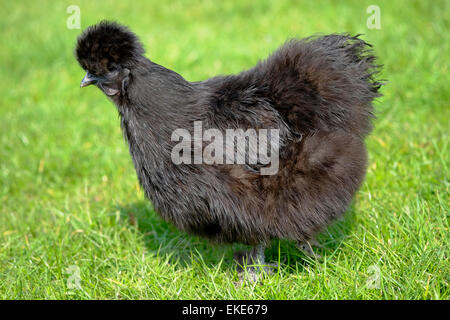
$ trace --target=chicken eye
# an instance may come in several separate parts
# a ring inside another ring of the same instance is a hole
[[[118,70],[118,66],[114,63],[110,64],[108,67],[108,71],[110,72],[114,72]]]

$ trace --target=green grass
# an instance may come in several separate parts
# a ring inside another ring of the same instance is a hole
[[[167,3],[159,1],[119,2],[69,1],[57,2],[43,1],[2,1],[0,27],[0,271],[0,299],[11,299],[449,299],[449,162],[448,137],[450,113],[449,68],[449,1],[276,1],[226,2],[216,1]],[[205,241],[179,232],[156,215],[139,186],[120,128],[116,110],[100,91],[93,88],[80,90],[78,85],[84,73],[73,58],[74,41],[81,30],[66,29],[66,7],[72,4],[80,5],[82,29],[107,17],[129,25],[141,38],[152,60],[176,71],[192,82],[219,74],[234,73],[254,65],[290,37],[335,32],[364,33],[363,39],[372,43],[384,67],[382,77],[390,82],[383,88],[384,97],[376,102],[377,116],[374,133],[367,140],[371,163],[366,180],[345,218],[329,228],[319,239],[325,246],[322,262],[308,259],[290,243],[275,241],[265,254],[273,261],[281,260],[281,267],[258,284],[233,285],[237,278],[232,252],[242,246],[212,246]],[[366,26],[366,7],[375,3],[381,8],[381,30],[369,30]],[[71,275],[66,272],[72,265],[80,269],[81,288],[70,288]],[[379,269],[379,286],[368,285],[375,269]]]

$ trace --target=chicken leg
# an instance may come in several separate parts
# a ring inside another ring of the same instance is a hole
[[[240,281],[236,284],[241,285],[246,278],[252,282],[257,282],[260,278],[263,273],[272,273],[274,268],[279,266],[275,263],[266,263],[265,260],[265,253],[264,255],[265,245],[263,244],[259,244],[255,246],[248,252],[239,252],[235,253],[234,258],[237,262],[239,266],[238,272]]]

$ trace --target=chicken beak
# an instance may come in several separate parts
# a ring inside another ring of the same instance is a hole
[[[98,82],[99,78],[93,75],[88,72],[87,72],[83,79],[82,80],[80,84],[80,88],[85,87],[92,84],[96,84]]]

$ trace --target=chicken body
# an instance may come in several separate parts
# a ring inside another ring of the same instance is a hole
[[[119,112],[123,129],[140,183],[158,214],[181,230],[207,238],[215,242],[243,243],[255,246],[268,244],[274,238],[293,240],[301,244],[312,240],[316,234],[345,212],[365,176],[367,160],[364,138],[371,130],[372,102],[379,94],[380,83],[372,78],[377,67],[366,43],[358,38],[345,35],[334,35],[289,41],[269,57],[252,68],[236,75],[215,77],[201,82],[188,82],[180,75],[145,58],[139,41],[129,30],[115,23],[104,22],[86,30],[79,38],[76,53],[78,60],[97,85],[115,104]],[[174,164],[170,156],[175,143],[171,138],[174,131],[179,128],[191,130],[195,121],[201,121],[204,129],[214,128],[225,134],[226,129],[280,129],[279,171],[272,175],[260,175],[261,164]]]

